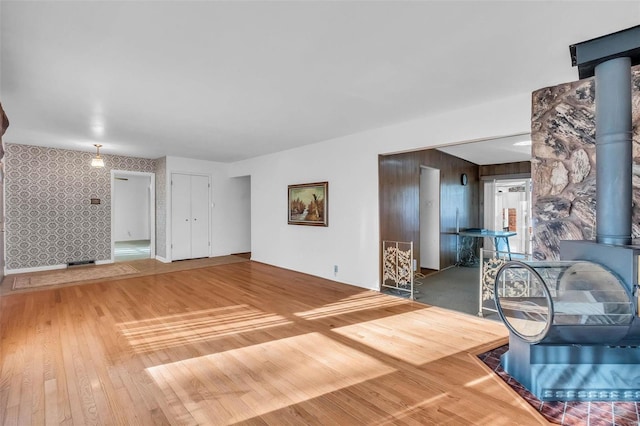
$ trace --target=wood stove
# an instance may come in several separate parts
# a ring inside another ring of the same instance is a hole
[[[640,400],[640,322],[638,298],[640,245],[634,245],[631,237],[632,186],[631,65],[640,64],[640,26],[570,46],[573,65],[578,65],[580,79],[596,75],[596,241],[561,241],[559,262],[508,262],[497,273],[495,284],[495,299],[499,314],[510,331],[509,350],[501,358],[504,369],[542,401],[564,400],[605,401]]]

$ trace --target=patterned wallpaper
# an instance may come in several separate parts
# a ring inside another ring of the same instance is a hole
[[[156,168],[156,160],[108,155],[103,155],[105,168],[94,168],[89,164],[94,153],[15,144],[6,144],[5,206],[6,210],[6,266],[9,270],[57,265],[84,260],[108,260],[111,256],[111,222],[110,173],[112,169],[129,171],[154,172]],[[90,198],[101,198],[101,205],[90,205]]]
[[[156,181],[156,255],[163,258],[167,259],[166,246],[166,218],[167,214],[166,199],[167,192],[166,179],[166,157],[163,157],[156,160],[156,167],[155,171]]]
[[[578,81],[541,89],[532,94],[532,157],[533,199],[533,252],[535,260],[555,260],[559,258],[559,240],[594,240],[596,236],[595,223],[596,183],[595,128],[595,82],[594,77]],[[640,65],[632,68],[633,172],[633,201],[632,238],[640,238]]]

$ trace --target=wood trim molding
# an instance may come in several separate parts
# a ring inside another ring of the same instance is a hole
[[[0,102],[0,116],[1,120],[0,127],[0,140],[1,142],[1,138],[4,134],[9,126],[9,121],[7,116]]]

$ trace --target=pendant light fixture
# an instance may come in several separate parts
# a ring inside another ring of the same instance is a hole
[[[101,144],[94,144],[97,150],[96,157],[92,159],[91,164],[92,167],[96,167],[100,168],[104,167],[104,161],[102,157],[100,155],[99,151],[102,146]]]

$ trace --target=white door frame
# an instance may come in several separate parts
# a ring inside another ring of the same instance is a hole
[[[142,172],[119,170],[112,170],[111,171],[111,258],[110,260],[112,264],[115,260],[115,241],[114,237],[115,229],[115,180],[116,176],[121,177],[131,176],[142,177],[149,177],[150,183],[149,211],[150,243],[150,258],[155,259],[156,250],[155,237],[156,232],[155,213],[155,173],[151,172]]]

